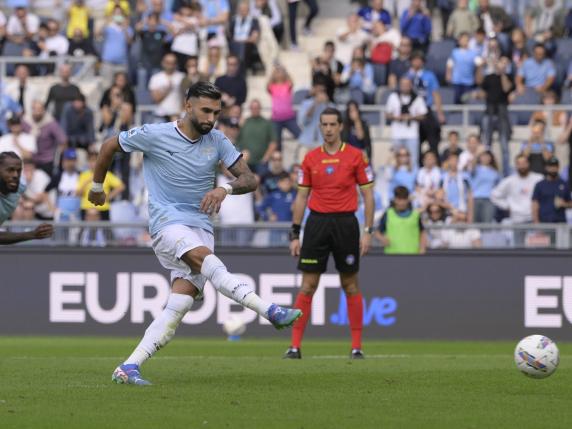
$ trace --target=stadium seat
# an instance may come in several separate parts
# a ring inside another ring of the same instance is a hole
[[[564,105],[568,105],[572,104],[572,92],[570,89],[566,88],[564,89],[563,90],[561,96],[560,104]]]
[[[454,101],[454,89],[450,87],[442,87],[437,91],[440,93],[443,105],[451,105],[455,104]]]
[[[293,99],[293,103],[294,105],[298,105],[302,103],[310,94],[310,90],[308,89],[299,89],[294,92]]]
[[[443,105],[455,105],[454,100],[454,89],[450,87],[442,87],[437,91],[440,93]],[[458,111],[453,111],[455,112],[450,112],[446,113],[446,123],[449,125],[462,125],[463,121],[463,116],[462,112]]]
[[[557,62],[556,58],[565,60],[566,67],[572,59],[572,38],[563,38],[561,39],[557,39],[556,42],[557,49],[556,51],[555,62]]]
[[[431,43],[429,47],[426,59],[426,68],[434,72],[441,84],[445,84],[446,64],[456,44],[455,40],[446,39],[441,41]]]
[[[526,90],[523,94],[516,97],[513,102],[514,105],[531,105],[540,104],[541,100],[540,96],[534,89],[530,88],[526,88]],[[530,111],[524,111],[512,112],[510,113],[511,121],[513,125],[526,125],[529,123],[530,117],[532,114],[532,110]]]
[[[137,86],[135,95],[136,97],[137,103],[140,105],[145,105],[154,104],[154,103],[152,99],[150,91],[147,88],[143,87],[138,87]]]
[[[381,87],[383,88],[378,88],[375,98],[375,103],[376,105],[385,106],[390,95],[393,91],[390,88],[386,87]]]
[[[469,125],[480,126],[481,124],[483,114],[485,105],[484,100],[471,98],[467,104],[471,106],[480,106],[479,111],[469,111]]]

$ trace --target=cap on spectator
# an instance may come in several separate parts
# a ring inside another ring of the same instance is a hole
[[[549,166],[557,166],[559,165],[559,161],[557,157],[554,156],[552,157],[546,161],[546,165]]]
[[[63,158],[69,160],[76,160],[77,158],[77,154],[75,149],[73,148],[69,148],[65,150],[63,154]]]

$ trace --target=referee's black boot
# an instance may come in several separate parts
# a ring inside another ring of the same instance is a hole
[[[301,350],[298,348],[289,347],[283,357],[283,359],[300,359],[302,358],[301,354]]]
[[[350,359],[365,359],[365,355],[363,353],[361,349],[352,349],[351,353],[350,354]]]

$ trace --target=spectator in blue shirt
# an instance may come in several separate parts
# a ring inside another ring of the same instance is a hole
[[[114,74],[119,71],[127,71],[129,56],[129,46],[134,35],[133,29],[129,25],[129,20],[120,6],[117,6],[113,9],[113,13],[101,31],[103,38],[102,52],[101,56],[102,62],[100,73],[106,82],[111,83]]]
[[[383,8],[383,0],[370,0],[370,6],[363,7],[358,10],[358,15],[362,20],[362,27],[365,31],[372,32],[373,22],[379,21],[383,22],[387,26],[391,26],[391,15],[387,10]]]
[[[314,84],[312,91],[312,97],[303,101],[300,105],[297,116],[297,121],[301,128],[301,132],[298,141],[301,145],[312,148],[321,145],[324,141],[319,126],[319,122],[320,114],[328,107],[335,107],[330,101],[325,86],[321,84]]]
[[[477,157],[476,162],[472,162],[470,168],[470,181],[472,189],[474,201],[473,221],[476,223],[489,223],[493,222],[495,213],[495,207],[490,198],[493,189],[499,182],[501,178],[494,156],[490,150],[486,150]]]
[[[474,204],[472,191],[470,183],[466,174],[458,171],[458,163],[459,157],[454,154],[450,154],[447,160],[447,171],[443,174],[440,191],[437,194],[437,199],[443,201],[442,206],[446,208],[453,215],[458,212],[467,213],[468,218],[466,222],[472,223],[473,208]]]
[[[296,196],[296,190],[295,190],[289,173],[285,171],[279,175],[276,189],[265,196],[264,200],[257,207],[260,217],[271,222],[291,222],[292,218],[292,205]]]
[[[411,156],[407,148],[403,147],[399,147],[395,153],[395,166],[391,166],[387,169],[389,185],[389,194],[390,198],[393,198],[394,192],[397,187],[402,186],[408,189],[409,193],[413,195],[415,191],[416,180],[417,176],[417,165],[412,165]]]
[[[22,112],[22,108],[17,101],[14,100],[4,92],[4,89],[0,83],[0,136],[9,133],[7,122],[7,118],[10,116],[20,115]]]
[[[205,21],[204,24],[207,25],[207,40],[214,38],[224,38],[225,26],[230,18],[230,9],[228,0],[200,0]]]
[[[422,0],[412,0],[409,9],[403,12],[400,22],[400,27],[402,35],[409,37],[412,40],[414,49],[420,49],[425,52],[426,52],[429,45],[432,28],[431,18],[429,13],[422,5]]]
[[[376,87],[374,83],[374,71],[372,65],[368,63],[367,64],[363,58],[355,57],[352,60],[351,64],[346,65],[341,76],[341,81],[343,84],[347,84],[351,94],[351,98],[359,104],[365,103],[369,104],[373,103]]]
[[[532,218],[534,223],[566,223],[566,218],[565,210],[572,207],[570,190],[566,182],[559,177],[559,161],[555,156],[546,161],[545,178],[536,184],[532,196]]]
[[[440,85],[436,76],[433,72],[424,68],[425,64],[425,55],[420,51],[416,51],[411,56],[411,67],[407,75],[413,83],[413,88],[416,94],[424,98],[429,111],[420,124],[420,144],[426,141],[429,143],[430,149],[438,159],[439,154],[438,147],[440,140],[441,129],[440,125],[445,123],[445,116],[442,109],[442,103],[441,96],[439,92]]]
[[[535,45],[533,52],[533,57],[526,59],[518,70],[516,80],[517,91],[521,94],[525,93],[525,88],[532,88],[539,93],[543,93],[551,87],[555,80],[556,71],[552,61],[546,58],[546,48],[540,43]]]
[[[289,173],[285,171],[279,175],[277,183],[277,189],[267,194],[263,201],[257,208],[261,219],[271,222],[292,222],[292,206],[296,197],[296,191]],[[270,241],[272,245],[282,245],[288,242],[288,232],[272,230],[270,236]]]
[[[482,63],[476,51],[468,49],[469,39],[469,33],[462,33],[458,39],[459,46],[453,50],[450,57],[447,62],[446,81],[453,84],[454,92],[454,100],[455,104],[461,104],[463,95],[473,90],[475,86],[475,73],[477,68]]]

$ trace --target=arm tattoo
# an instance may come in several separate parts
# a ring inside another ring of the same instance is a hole
[[[229,170],[237,179],[229,184],[233,187],[233,193],[238,195],[247,193],[252,192],[257,189],[257,181],[255,176],[249,168],[246,162],[243,158],[240,158]]]

